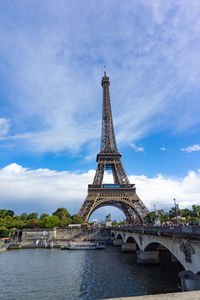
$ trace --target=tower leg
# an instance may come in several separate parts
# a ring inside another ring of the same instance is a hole
[[[78,214],[80,215],[85,222],[88,222],[90,216],[93,210],[94,205],[96,201],[97,197],[96,195],[88,194]]]

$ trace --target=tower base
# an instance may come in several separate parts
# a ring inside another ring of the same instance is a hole
[[[143,224],[143,217],[147,214],[148,210],[147,209],[136,193],[135,188],[133,184],[125,184],[121,185],[111,184],[107,184],[103,185],[88,185],[88,194],[79,212],[79,214],[85,222],[88,222],[89,218],[94,211],[99,208],[105,206],[113,206],[119,208],[125,215],[129,223],[137,223],[138,221]]]

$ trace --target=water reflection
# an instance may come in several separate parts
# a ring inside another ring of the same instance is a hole
[[[86,252],[85,255],[85,260],[83,269],[82,280],[79,298],[80,300],[93,299],[100,299],[112,297],[132,296],[168,292],[174,292],[179,290],[178,288],[179,284],[178,273],[183,268],[178,265],[136,265],[136,253],[122,253],[119,248],[113,247],[109,247],[105,250],[100,252],[98,251],[92,253]]]
[[[179,265],[147,265],[145,266],[136,264],[136,257],[134,253],[122,253],[119,248],[112,247],[108,247],[104,250],[76,251],[62,251],[58,249],[53,250],[37,249],[29,249],[8,251],[0,253],[0,267],[1,265],[0,280],[1,300],[28,299],[51,299],[90,300],[125,296],[129,296],[167,292],[173,292],[178,291],[178,279],[177,275],[181,268]]]

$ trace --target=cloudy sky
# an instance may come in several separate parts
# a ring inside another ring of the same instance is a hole
[[[160,208],[169,209],[173,204],[174,197],[182,208],[200,203],[200,63],[199,57],[200,49],[199,31],[200,27],[200,0],[160,0],[94,1],[36,0],[6,1],[0,0],[0,207],[14,209],[17,213],[37,211],[50,213],[58,207],[67,207],[71,213],[77,213],[87,193],[87,184],[92,182],[96,166],[95,157],[99,150],[100,142],[102,94],[101,81],[104,65],[107,65],[107,73],[111,81],[110,90],[116,137],[124,167],[132,183],[136,183],[137,193],[150,210],[155,203]],[[92,217],[103,217],[111,208],[101,208]],[[113,216],[123,217],[114,210]],[[105,179],[111,180],[108,174]]]

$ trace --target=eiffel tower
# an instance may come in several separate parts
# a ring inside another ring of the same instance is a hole
[[[105,206],[113,206],[119,208],[125,215],[129,223],[134,223],[137,218],[141,223],[148,211],[147,209],[136,193],[136,189],[134,184],[130,184],[129,180],[126,174],[121,161],[121,155],[118,151],[115,138],[111,107],[109,90],[110,82],[109,78],[104,70],[104,75],[102,78],[101,84],[103,88],[103,98],[102,121],[101,144],[100,151],[97,156],[97,163],[98,163],[93,183],[88,185],[88,194],[79,212],[79,214],[85,222],[88,222],[90,215],[99,208]],[[103,179],[105,170],[111,170],[113,175],[114,184],[103,184]]]

